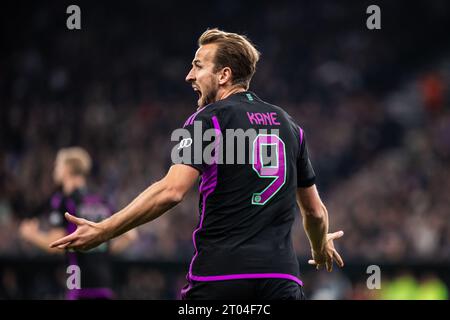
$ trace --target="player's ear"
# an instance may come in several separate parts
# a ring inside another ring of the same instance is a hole
[[[219,84],[222,85],[223,85],[229,81],[231,81],[232,77],[232,72],[231,68],[227,67],[224,67],[219,73]]]

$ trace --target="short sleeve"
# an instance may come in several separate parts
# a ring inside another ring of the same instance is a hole
[[[176,143],[172,150],[171,158],[173,164],[183,164],[188,165],[198,170],[202,174],[208,167],[212,163],[208,156],[208,150],[211,150],[210,144],[214,144],[216,138],[215,131],[210,115],[204,112],[197,112],[188,118],[183,127],[184,128],[177,129],[176,135],[172,134],[172,140]]]

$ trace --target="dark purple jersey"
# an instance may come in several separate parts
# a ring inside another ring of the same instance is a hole
[[[192,166],[201,173],[199,210],[200,214],[199,223],[193,234],[194,255],[189,268],[188,279],[196,281],[217,281],[233,279],[262,278],[280,278],[289,279],[301,284],[299,277],[299,267],[291,237],[291,231],[297,210],[296,197],[296,188],[313,186],[315,179],[315,174],[309,159],[305,136],[304,132],[284,110],[261,100],[251,91],[235,94],[201,109],[187,119],[184,127],[189,133],[191,137],[183,137],[174,148],[179,154],[179,159],[173,162]],[[213,134],[200,135],[197,130],[201,127],[203,131],[209,129]]]
[[[95,248],[86,252],[67,252],[67,256],[68,264],[78,266],[81,272],[81,289],[68,290],[68,299],[99,298],[112,298],[111,283],[111,274],[109,256],[109,244],[106,242]],[[68,234],[76,230],[76,225],[67,221],[64,216],[66,211],[75,216],[97,222],[109,217],[113,212],[102,198],[94,194],[90,194],[84,189],[78,189],[68,196],[59,191],[53,194],[50,201],[51,210],[48,216],[48,221],[52,227],[57,227],[64,228]]]

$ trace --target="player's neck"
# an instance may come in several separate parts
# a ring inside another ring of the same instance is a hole
[[[246,91],[246,89],[242,87],[232,87],[225,89],[225,87],[222,91],[222,92],[219,90],[216,101],[222,100],[225,99],[231,95],[237,93]]]
[[[74,191],[78,189],[83,188],[86,186],[86,182],[85,178],[81,177],[76,177],[78,178],[73,178],[68,180],[63,183],[63,191],[65,195],[69,195],[73,193]]]

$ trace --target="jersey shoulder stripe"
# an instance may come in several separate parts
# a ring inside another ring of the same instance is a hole
[[[189,117],[184,124],[183,127],[184,128],[189,125],[192,125],[196,117],[201,111],[205,109],[206,108],[201,108]]]

